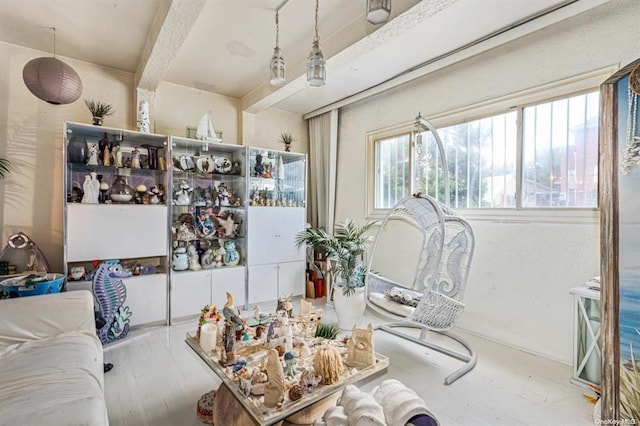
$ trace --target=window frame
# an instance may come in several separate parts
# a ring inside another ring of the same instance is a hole
[[[526,107],[599,90],[599,85],[618,69],[619,65],[612,65],[583,74],[567,78],[512,94],[459,108],[443,113],[426,116],[433,125],[438,129],[505,113],[517,108],[516,173],[516,206],[507,208],[470,208],[460,209],[468,219],[508,222],[595,223],[599,218],[599,207],[522,207],[523,131],[523,112]],[[413,120],[367,132],[365,136],[367,165],[366,170],[367,192],[366,190],[365,216],[370,219],[379,219],[384,217],[389,209],[383,208],[375,208],[375,183],[376,179],[375,160],[376,141],[402,134],[409,133],[410,153],[413,159],[413,152],[417,130]]]

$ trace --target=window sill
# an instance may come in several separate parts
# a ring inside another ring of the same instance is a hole
[[[499,223],[542,223],[565,224],[598,224],[600,216],[599,210],[595,208],[577,208],[573,209],[565,208],[528,208],[524,209],[494,208],[492,209],[454,209],[460,216],[469,221],[483,221]],[[387,209],[378,209],[368,215],[368,219],[383,219],[387,213]]]

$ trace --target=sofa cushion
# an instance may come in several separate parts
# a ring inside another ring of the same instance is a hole
[[[103,363],[102,345],[95,335],[87,331],[73,331],[42,339],[10,345],[0,351],[0,421],[0,425],[53,425],[57,424],[74,425],[108,425],[108,418],[104,400]]]

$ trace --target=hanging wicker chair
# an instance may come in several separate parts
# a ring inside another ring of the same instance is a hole
[[[449,332],[464,310],[463,298],[475,243],[473,231],[466,221],[444,204],[427,195],[415,194],[402,200],[391,208],[382,222],[372,247],[366,278],[368,308],[395,321],[376,328],[458,359],[466,364],[444,379],[445,384],[451,384],[474,367],[477,360],[475,351],[459,337]],[[411,226],[418,237],[422,237],[412,283],[401,284],[375,271],[376,254],[381,248],[379,244],[395,220]],[[427,340],[429,331],[437,332],[459,342],[468,353],[461,353]],[[440,139],[432,125],[419,116],[416,120],[418,125],[431,131],[439,147],[443,169],[447,171],[445,154]],[[403,328],[421,328],[420,338],[416,337],[401,330]],[[448,178],[445,182],[445,194],[448,194]]]

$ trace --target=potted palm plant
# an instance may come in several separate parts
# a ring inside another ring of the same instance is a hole
[[[334,235],[331,235],[324,230],[315,228],[310,228],[297,234],[296,239],[297,247],[307,244],[313,248],[315,252],[325,257],[329,262],[333,285],[334,308],[338,317],[338,326],[342,329],[351,329],[366,309],[364,290],[365,282],[364,282],[366,267],[363,263],[363,257],[373,236],[366,233],[379,223],[373,220],[358,226],[353,220],[348,219],[336,225]]]

